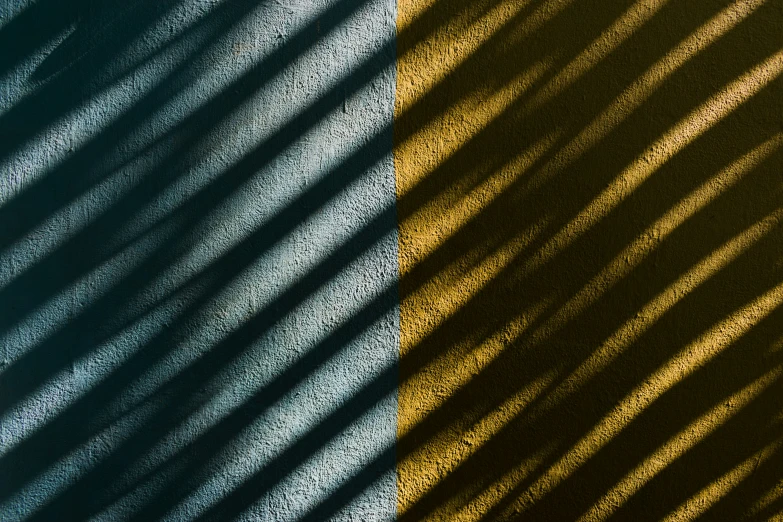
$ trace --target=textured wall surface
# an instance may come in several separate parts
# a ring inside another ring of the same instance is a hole
[[[361,521],[783,520],[783,2],[777,0],[74,0],[0,1],[0,521],[164,520]]]
[[[401,359],[398,448],[399,520],[492,521],[694,520],[699,516],[718,521],[783,519],[783,380],[783,228],[783,3],[778,0],[697,1],[631,0],[399,0],[395,157],[400,235]]]
[[[0,4],[0,497],[0,520],[388,520],[396,510],[394,455],[398,337],[397,280],[398,269],[391,126],[393,116],[395,4],[392,0],[190,1],[44,0]]]

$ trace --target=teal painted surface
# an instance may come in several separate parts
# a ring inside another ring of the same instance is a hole
[[[0,5],[0,365],[0,511],[2,520],[384,520],[394,518],[396,499],[394,460],[398,334],[396,230],[391,142],[394,83],[395,2],[388,0],[243,2],[144,0],[133,2],[43,1]]]

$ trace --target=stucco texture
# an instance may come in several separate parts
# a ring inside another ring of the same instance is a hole
[[[398,6],[398,68],[395,110],[395,148],[400,252],[401,344],[397,459],[399,521],[783,520],[783,228],[783,2],[776,0],[701,1],[627,0],[400,0]]]
[[[395,5],[391,0],[243,1],[179,0],[0,1],[0,521],[153,520],[391,520],[396,510],[395,458],[398,344],[397,247],[391,125],[393,117]]]

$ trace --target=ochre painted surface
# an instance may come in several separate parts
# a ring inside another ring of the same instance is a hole
[[[776,0],[719,1],[453,0],[400,0],[398,7],[398,70],[395,115],[395,155],[400,241],[401,345],[397,463],[399,520],[691,520],[780,519],[783,506],[783,385],[783,229],[783,3]]]

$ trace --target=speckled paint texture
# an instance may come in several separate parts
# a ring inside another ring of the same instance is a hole
[[[783,163],[783,3],[778,0],[697,1],[629,0],[399,0],[395,150],[400,244],[401,352],[397,459],[400,521],[434,521],[783,520]]]
[[[219,1],[22,0],[0,3],[0,520],[37,522],[97,520],[414,521],[783,520],[783,3],[779,0],[325,0]]]
[[[398,264],[392,144],[396,5],[392,0],[244,1],[104,0],[2,2],[0,16],[0,521],[130,520],[393,520],[396,508],[395,456],[398,355]]]

